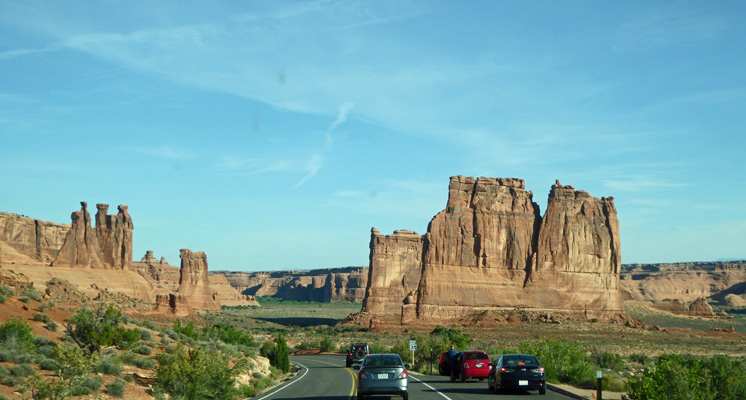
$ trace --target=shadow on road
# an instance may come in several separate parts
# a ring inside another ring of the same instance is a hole
[[[297,397],[276,397],[275,400],[348,400],[351,398],[348,396],[339,396],[307,397]],[[376,399],[380,399],[382,400],[387,398],[381,397]]]

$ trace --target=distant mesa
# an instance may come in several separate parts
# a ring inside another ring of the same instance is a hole
[[[520,309],[531,311],[559,313],[572,317],[607,319],[625,315],[619,284],[621,254],[617,214],[611,197],[598,199],[557,182],[550,189],[547,212],[541,217],[538,205],[532,201],[532,192],[526,191],[524,181],[516,178],[480,178],[455,176],[450,179],[448,201],[445,209],[432,218],[424,237],[403,229],[385,237],[373,227],[371,234],[368,280],[362,313],[375,316],[398,315],[403,323],[457,319],[481,310]]]

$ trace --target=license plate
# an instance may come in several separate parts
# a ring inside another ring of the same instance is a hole
[[[477,363],[476,366],[477,368],[481,368],[483,367],[483,363]]]
[[[382,374],[378,374],[378,379],[388,379],[388,374],[384,374],[386,373]]]
[[[527,386],[528,384],[528,380],[519,380],[519,386]]]

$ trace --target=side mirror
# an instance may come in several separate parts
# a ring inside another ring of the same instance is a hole
[[[410,368],[410,365],[408,364],[404,364],[404,368],[407,370],[411,369]]]
[[[358,371],[360,370],[360,366],[358,365],[354,365],[353,364],[352,369]]]

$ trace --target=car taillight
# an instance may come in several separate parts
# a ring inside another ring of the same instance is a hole
[[[406,370],[404,370],[398,377],[397,379],[406,379],[408,376],[408,374]]]
[[[502,367],[501,367],[499,371],[502,372],[506,372],[506,368]]]
[[[469,364],[468,363],[464,363],[464,368],[467,369],[469,368]]]
[[[358,379],[364,379],[365,377],[365,375],[361,370],[358,374]]]
[[[544,372],[544,368],[543,367],[539,367],[539,368],[532,369],[532,372],[542,373]]]

